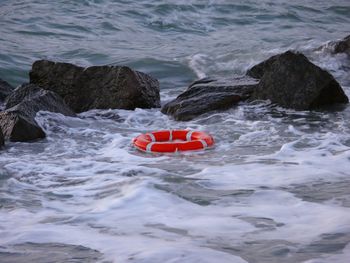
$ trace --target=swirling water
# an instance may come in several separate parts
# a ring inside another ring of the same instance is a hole
[[[350,107],[340,111],[314,112],[299,112],[273,107],[265,103],[255,103],[205,115],[189,122],[176,122],[156,109],[128,111],[122,110],[93,110],[72,118],[46,112],[38,113],[37,120],[48,135],[46,139],[31,143],[8,143],[0,155],[0,262],[279,262],[347,262],[350,256]],[[346,93],[350,95],[350,59],[344,55],[332,55],[316,48],[329,41],[341,38],[349,33],[350,5],[347,0],[331,1],[278,1],[178,0],[174,1],[88,0],[67,1],[21,0],[0,0],[0,77],[15,85],[28,81],[28,72],[33,61],[42,58],[79,64],[84,66],[109,64],[128,65],[160,79],[162,103],[175,97],[193,80],[206,76],[224,76],[243,73],[250,66],[274,54],[290,49],[301,50],[315,63],[329,70],[342,85]],[[132,138],[140,133],[164,128],[187,128],[207,131],[214,135],[217,147],[207,151],[172,155],[151,155],[136,151],[130,144]]]

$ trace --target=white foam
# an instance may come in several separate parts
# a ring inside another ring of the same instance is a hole
[[[204,54],[196,54],[190,57],[189,58],[189,64],[190,68],[194,71],[197,76],[198,79],[201,79],[206,77],[205,69],[206,67],[206,60],[208,59],[206,55]]]

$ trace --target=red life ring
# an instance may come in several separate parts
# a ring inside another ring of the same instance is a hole
[[[133,145],[138,149],[142,151],[151,152],[169,152],[186,151],[206,149],[207,148],[213,146],[214,142],[212,136],[203,132],[186,130],[163,130],[161,131],[157,131],[140,135],[133,139]]]

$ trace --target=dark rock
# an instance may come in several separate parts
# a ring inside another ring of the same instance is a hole
[[[4,137],[1,127],[0,129],[0,149],[3,145],[4,147]]]
[[[315,51],[320,51],[333,54],[344,53],[350,56],[350,35],[348,35],[348,36],[341,40],[334,41],[330,41],[327,43],[315,49]]]
[[[283,107],[299,110],[309,110],[337,103],[348,103],[348,99],[341,87],[331,74],[310,62],[303,54],[289,51],[272,57],[248,70],[247,75],[261,80],[252,95],[252,99],[265,100],[270,100],[271,102]]]
[[[21,114],[21,112],[14,110],[9,110],[7,111],[0,112],[0,125],[4,133],[6,139],[13,141],[17,141],[22,142],[29,141],[41,138],[45,138],[45,133],[36,122],[34,118],[30,118],[26,116]]]
[[[35,85],[31,84],[24,84],[15,89],[15,90],[7,99],[6,110],[0,113],[0,125],[6,139],[10,139],[12,141],[28,141],[45,137],[45,133],[40,127],[35,120],[35,117],[38,111],[48,111],[60,113],[69,116],[75,116],[75,113],[66,105],[61,97],[54,92],[42,89]]]
[[[136,108],[147,108],[160,107],[159,84],[157,80],[144,73],[132,70],[128,67],[116,66],[96,66],[85,68],[79,67],[72,64],[55,62],[44,60],[34,62],[30,75],[30,82],[36,84],[45,89],[51,90],[62,96],[65,102],[76,112],[81,112],[93,109],[125,109],[132,110]]]
[[[5,81],[1,79],[0,80],[0,102],[5,100],[6,97],[12,92],[14,88],[8,83]]]
[[[248,98],[257,84],[256,80],[246,77],[237,77],[235,78],[218,80],[206,78],[195,82],[184,92],[178,96],[175,100],[171,101],[164,105],[161,111],[165,114],[171,115],[177,120],[185,121],[190,120],[204,113],[216,110],[225,110],[235,105],[239,102]]]
[[[54,92],[47,90],[43,89],[37,85],[31,84],[23,84],[16,88],[12,94],[7,97],[5,109],[9,109],[15,107],[15,106],[28,116],[35,117],[36,113],[41,110],[60,113],[67,116],[76,116],[76,114],[68,107],[60,96]]]
[[[246,75],[256,79],[261,79],[263,76],[265,72],[270,71],[273,64],[274,63],[279,59],[280,55],[275,55],[264,61],[254,66],[250,69],[247,71]]]
[[[334,42],[333,41],[334,45],[334,53],[345,53],[349,55],[350,55],[350,35],[346,37],[343,40]]]

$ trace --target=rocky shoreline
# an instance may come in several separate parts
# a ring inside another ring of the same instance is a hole
[[[79,113],[93,109],[120,109],[133,110],[137,108],[160,108],[160,89],[158,80],[146,74],[124,66],[95,66],[84,68],[68,63],[61,63],[44,60],[40,60],[33,63],[32,68],[29,74],[30,83],[23,84],[15,89],[5,81],[0,80],[0,146],[4,145],[6,140],[23,142],[44,138],[45,133],[34,119],[38,111],[51,111],[74,117]],[[248,102],[256,100],[268,100],[272,103],[282,107],[298,110],[310,110],[321,109],[325,106],[349,103],[348,98],[340,85],[331,74],[312,63],[301,52],[288,51],[271,57],[248,70],[245,76],[232,76],[228,78],[207,78],[196,81],[175,99],[165,104],[161,109],[162,113],[166,114],[179,121],[186,121],[208,112],[228,109],[242,102]],[[333,54],[344,53],[350,56],[350,35],[342,40],[328,43],[325,48],[331,49]]]

